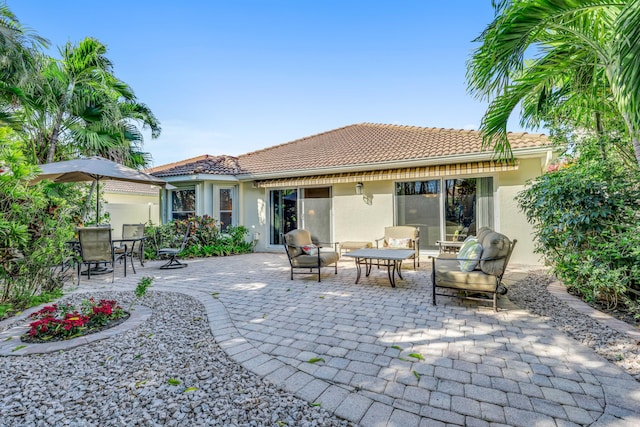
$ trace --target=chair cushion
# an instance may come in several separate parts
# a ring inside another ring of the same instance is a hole
[[[458,263],[448,262],[437,263],[436,270],[436,286],[441,287],[474,291],[492,292],[496,292],[497,281],[495,276],[485,274],[481,271],[477,270],[469,272],[463,272],[458,269]]]
[[[483,239],[486,234],[493,231],[491,228],[487,227],[481,227],[481,228],[477,230],[477,234],[476,237],[481,244]]]
[[[489,275],[498,276],[502,275],[504,272],[506,260],[510,247],[510,240],[502,234],[495,232],[491,232],[484,235],[481,243],[483,248],[482,259],[480,262],[480,267],[483,272]],[[484,259],[488,259],[490,258],[501,258],[499,259],[485,261]]]
[[[409,226],[394,226],[390,227],[385,227],[385,241],[388,241],[389,238],[403,238],[416,239],[418,236],[419,230],[417,227]]]
[[[465,272],[469,272],[474,270],[478,264],[482,254],[483,248],[481,244],[475,239],[467,239],[461,248],[457,255],[458,260],[459,258],[460,271]]]
[[[284,236],[286,242],[288,246],[289,255],[294,258],[304,253],[300,247],[308,245],[312,245],[311,235],[309,231],[302,229],[297,229],[289,232]]]
[[[318,255],[309,255],[303,254],[291,259],[292,267],[304,267],[313,268],[318,267]],[[334,263],[338,261],[339,257],[336,252],[320,252],[320,268]]]

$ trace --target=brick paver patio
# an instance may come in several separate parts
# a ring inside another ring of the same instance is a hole
[[[443,298],[435,308],[431,304],[429,264],[425,258],[417,272],[406,266],[396,288],[391,288],[385,270],[376,271],[354,284],[356,272],[352,260],[345,258],[340,261],[337,275],[327,268],[319,284],[313,276],[297,276],[291,282],[285,254],[256,254],[231,257],[190,260],[187,269],[168,271],[158,269],[160,262],[151,262],[126,278],[118,277],[113,285],[106,278],[83,279],[81,290],[92,290],[133,288],[141,277],[152,275],[156,278],[152,290],[182,292],[193,295],[207,307],[212,334],[229,356],[251,371],[282,386],[299,397],[333,411],[339,416],[364,426],[431,426],[446,425],[573,426],[577,425],[640,426],[640,384],[622,370],[544,322],[502,299],[500,312],[494,313],[490,307]],[[516,280],[527,272],[514,266],[508,280]]]

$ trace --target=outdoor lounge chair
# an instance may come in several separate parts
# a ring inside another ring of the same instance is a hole
[[[91,265],[104,264],[111,264],[112,283],[114,279],[114,251],[111,236],[111,227],[82,227],[77,229],[78,234],[80,257],[80,264],[78,267],[78,283],[80,283],[81,265],[88,265],[87,274],[88,279],[90,279],[92,270]],[[126,258],[125,260],[125,274],[126,272]]]
[[[412,226],[391,226],[389,227],[385,227],[385,232],[384,236],[376,240],[376,247],[380,247],[381,243],[383,248],[392,249],[414,249],[415,253],[412,257],[415,271],[417,261],[417,267],[420,267],[419,260],[419,228]]]
[[[457,255],[445,253],[432,258],[432,291],[433,305],[436,306],[436,296],[452,296],[464,299],[480,301],[491,301],[495,312],[497,309],[497,298],[499,294],[504,294],[508,291],[502,284],[502,279],[517,240],[510,240],[504,235],[489,229],[480,229],[476,238],[465,244]],[[438,291],[445,288],[447,292]]]
[[[157,251],[159,256],[169,257],[168,262],[162,265],[159,269],[175,269],[187,267],[188,264],[182,262],[177,259],[177,255],[184,250],[185,247],[190,235],[191,224],[190,221],[187,225],[185,233],[182,240],[181,245],[177,248],[164,248]]]
[[[339,254],[337,250],[329,252],[329,251],[322,252],[320,244],[317,245],[313,243],[310,231],[302,229],[295,229],[283,235],[284,246],[291,266],[291,281],[294,274],[313,274],[315,269],[317,269],[318,279],[319,283],[321,280],[321,268],[329,266],[333,264],[335,269],[335,274],[337,274],[337,263],[339,259]],[[297,269],[306,271],[295,271]]]

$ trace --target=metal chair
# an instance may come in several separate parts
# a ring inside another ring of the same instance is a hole
[[[391,226],[389,227],[385,227],[385,236],[376,240],[376,247],[380,247],[380,242],[382,242],[382,247],[393,249],[413,249],[415,252],[412,257],[415,271],[416,267],[416,260],[418,268],[420,266],[419,261],[420,252],[419,251],[419,245],[420,239],[418,227],[410,226]]]
[[[115,256],[111,236],[111,231],[110,227],[83,227],[77,229],[79,242],[80,258],[80,265],[78,269],[78,283],[80,283],[81,265],[90,265],[86,272],[89,280],[91,277],[91,264],[111,264],[112,283],[114,279],[114,263]],[[125,273],[126,271],[126,257],[125,259]]]
[[[188,264],[182,262],[177,259],[178,254],[183,251],[189,238],[191,226],[191,223],[189,222],[182,240],[180,247],[176,248],[163,248],[158,250],[158,256],[164,256],[169,257],[169,261],[160,267],[160,269],[174,269],[183,268],[188,266]]]
[[[296,229],[282,235],[283,244],[291,266],[291,281],[294,274],[315,274],[313,270],[317,270],[318,282],[321,282],[321,268],[334,265],[335,274],[337,274],[337,263],[339,259],[339,254],[337,250],[333,251],[321,252],[321,246],[317,246],[313,241],[309,231],[302,229]],[[295,271],[295,269],[304,270],[303,272]]]
[[[134,255],[137,254],[141,264],[144,268],[144,224],[123,224],[122,233],[122,238],[113,242],[120,242],[120,245],[114,248],[116,259],[116,261],[121,260],[128,257],[131,261],[131,266],[135,275],[136,272],[133,260]],[[126,267],[125,269],[125,277],[126,275]],[[125,261],[125,268],[126,266],[126,259]]]

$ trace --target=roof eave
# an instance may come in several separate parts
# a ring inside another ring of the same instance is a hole
[[[236,175],[230,174],[182,174],[176,175],[161,177],[168,182],[201,181],[217,181],[234,182],[238,182],[239,180]]]

